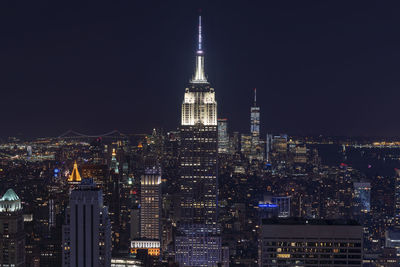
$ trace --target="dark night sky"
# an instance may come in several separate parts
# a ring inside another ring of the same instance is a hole
[[[377,1],[158,1],[141,1],[128,0],[104,2],[66,1],[0,1],[0,114],[1,136],[20,134],[27,136],[47,136],[58,135],[69,129],[92,134],[118,129],[128,133],[150,132],[153,127],[176,128],[180,121],[180,108],[185,87],[193,73],[198,8],[203,8],[203,27],[206,57],[206,73],[217,93],[219,117],[228,117],[230,130],[249,131],[249,108],[252,103],[252,88],[257,87],[259,104],[261,108],[262,131],[285,132],[293,134],[368,135],[398,136],[400,132],[399,114],[400,82],[400,3]]]

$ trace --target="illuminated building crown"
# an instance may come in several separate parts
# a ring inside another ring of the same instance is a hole
[[[17,194],[11,189],[8,189],[1,199],[0,200],[0,212],[14,212],[22,209],[21,201]]]
[[[74,167],[72,172],[68,179],[68,182],[81,182],[82,179],[78,170],[78,166],[75,160],[74,165]]]
[[[215,100],[215,94],[214,89],[210,87],[204,72],[204,55],[202,47],[202,37],[201,16],[199,16],[199,24],[198,45],[196,55],[196,66],[195,73],[188,87],[185,91],[184,100],[182,106],[182,111],[181,124],[186,126],[190,125],[193,126],[199,124],[209,126],[217,126],[217,103]]]

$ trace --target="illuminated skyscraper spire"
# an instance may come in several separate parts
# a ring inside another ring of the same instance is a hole
[[[196,67],[195,74],[191,82],[194,83],[207,83],[207,80],[205,76],[204,69],[204,54],[202,48],[202,32],[201,19],[201,15],[199,15],[198,37],[198,46],[196,54]]]
[[[200,52],[201,54],[202,50],[202,34],[201,19],[201,15],[199,15],[199,19],[198,34],[198,53]]]
[[[254,88],[254,107],[258,106],[256,104],[256,88]]]

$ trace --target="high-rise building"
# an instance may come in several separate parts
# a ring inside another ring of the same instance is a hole
[[[400,169],[395,168],[396,175],[395,178],[395,225],[398,227],[400,227]]]
[[[21,201],[14,191],[9,188],[0,200],[0,266],[11,266],[20,267],[25,266],[25,243],[24,222],[23,218]]]
[[[239,132],[233,132],[233,136],[230,139],[230,152],[232,155],[236,153],[239,153],[240,143],[240,137]]]
[[[396,217],[396,198],[395,181],[394,177],[386,176],[375,176],[371,181],[371,213],[373,220],[374,225],[371,234],[372,238],[377,241],[371,243],[372,249],[380,249],[383,245],[384,238],[384,234],[388,227],[392,226],[395,221]]]
[[[66,217],[62,232],[63,238],[63,266],[72,266],[76,267],[91,266],[110,266],[111,262],[111,227],[107,207],[103,205],[103,201],[102,190],[96,187],[92,179],[83,179],[78,188],[73,190],[70,195],[69,204],[66,211]]]
[[[198,47],[196,55],[196,67],[195,74],[186,89],[182,109],[180,160],[180,176],[179,180],[180,188],[180,202],[177,233],[175,239],[175,260],[182,266],[217,266],[221,259],[221,240],[217,223],[217,166],[218,150],[217,141],[218,137],[217,126],[217,105],[214,91],[207,80],[204,70],[204,53],[202,48],[201,15],[199,21],[199,34]]]
[[[140,239],[140,209],[138,208],[133,208],[131,209],[130,222],[130,239],[132,240],[136,239]]]
[[[363,251],[363,227],[352,221],[319,220],[299,219],[290,218],[288,219],[267,219],[263,220],[261,228],[259,266],[357,266],[362,267]]]
[[[307,163],[307,148],[305,144],[303,145],[296,145],[296,147],[294,149],[294,163],[298,163],[303,164]]]
[[[250,157],[251,159],[255,159],[262,160],[263,158],[260,139],[260,107],[257,106],[256,97],[256,87],[254,90],[254,104],[251,108],[250,116],[251,126],[250,124],[251,142],[251,150]]]
[[[241,142],[240,140],[241,152],[242,154],[247,157],[250,156],[252,147],[252,136],[248,134],[241,134]]]
[[[160,228],[161,206],[161,171],[159,167],[155,167],[151,168],[146,168],[145,173],[141,178],[141,195],[140,218],[141,222],[140,224],[141,228],[140,233],[141,238],[153,240],[160,240]]]
[[[353,214],[356,216],[360,216],[363,214],[369,213],[370,212],[371,188],[371,184],[368,182],[355,182],[354,185],[354,189],[353,208],[354,206]]]
[[[56,214],[54,202],[54,199],[49,199],[48,203],[49,213],[48,225],[49,229],[55,228],[56,226]]]
[[[112,248],[113,253],[117,253],[118,250],[123,249],[121,248],[122,228],[121,230],[122,215],[121,202],[122,194],[121,188],[123,184],[122,181],[122,174],[119,161],[120,154],[119,145],[112,144],[116,147],[110,147],[111,157],[109,161],[109,171],[105,187],[104,197],[104,201],[108,207],[110,222],[111,222]]]
[[[265,146],[266,156],[266,160],[269,164],[271,161],[270,155],[272,148],[272,134],[267,134],[266,137],[266,142],[265,140],[266,148]]]
[[[227,127],[228,129],[228,122],[226,118],[222,119],[218,119],[218,153],[228,153],[229,151],[230,146],[229,145],[229,137]]]
[[[287,137],[285,134],[283,135],[274,136],[272,140],[272,147],[273,151],[281,155],[286,155],[288,146]]]

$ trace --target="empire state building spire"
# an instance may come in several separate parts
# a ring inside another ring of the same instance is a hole
[[[196,67],[194,76],[191,82],[194,83],[207,83],[207,81],[204,70],[204,53],[202,49],[202,32],[201,19],[201,15],[199,15],[198,37],[198,46],[196,54]]]
[[[185,91],[184,100],[182,104],[182,116],[181,125],[189,125],[193,126],[197,124],[210,125],[217,126],[217,103],[215,100],[215,92],[213,88],[211,88],[204,72],[204,56],[202,38],[202,19],[199,15],[198,38],[198,42],[196,56],[196,65],[195,72]]]

